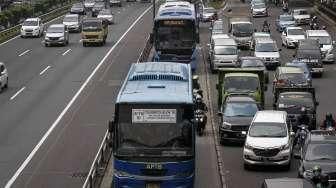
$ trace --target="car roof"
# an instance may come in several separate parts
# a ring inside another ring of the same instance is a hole
[[[291,27],[287,27],[287,30],[295,29],[299,29],[303,30],[303,28],[302,27],[294,26],[289,26]]]
[[[312,130],[309,135],[309,137],[310,141],[317,142],[331,142],[336,143],[336,131],[319,130]]]
[[[50,28],[63,28],[66,26],[63,24],[53,24],[48,27]]]
[[[254,32],[253,35],[255,37],[271,37],[270,33],[262,32]]]
[[[310,36],[330,36],[330,34],[325,30],[306,30],[307,35]]]
[[[35,21],[42,20],[40,18],[28,18],[24,21]]]
[[[228,46],[237,45],[234,39],[230,38],[216,38],[212,39],[214,40],[214,45],[217,46]]]
[[[77,14],[66,14],[65,17],[79,17],[79,15]]]
[[[218,33],[216,34],[214,34],[212,35],[212,39],[216,40],[217,39],[230,39],[231,38],[228,34]]]
[[[265,179],[264,182],[266,183],[267,187],[268,188],[286,188],[284,187],[291,188],[312,188],[314,187],[311,182],[305,179],[301,178],[276,178],[272,179]]]
[[[249,96],[237,95],[231,95],[227,97],[226,102],[230,103],[231,102],[243,102],[256,103],[256,102],[253,98]]]
[[[285,66],[281,66],[283,67],[278,67],[278,71],[280,74],[293,73],[304,73],[304,72],[301,68],[297,67]]]
[[[276,43],[273,39],[266,37],[262,37],[254,39],[256,40],[256,43]]]
[[[300,11],[305,10],[303,11],[308,11],[308,9],[304,8],[296,8],[292,10],[295,11]]]
[[[281,122],[285,123],[286,122],[286,118],[287,114],[285,111],[267,110],[262,110],[264,111],[259,111],[255,114],[253,122],[262,122],[260,123],[266,122],[264,123],[271,122]]]

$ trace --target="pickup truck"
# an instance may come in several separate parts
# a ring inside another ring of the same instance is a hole
[[[82,27],[82,39],[83,45],[84,47],[88,45],[89,44],[97,44],[101,45],[101,46],[105,44],[108,32],[108,21],[104,19],[94,18],[87,18],[83,20]]]
[[[221,106],[225,103],[226,98],[231,95],[247,95],[253,98],[264,108],[264,91],[267,90],[267,86],[265,83],[264,73],[263,70],[251,68],[219,68],[218,73],[218,82],[217,86],[218,94],[218,105]]]

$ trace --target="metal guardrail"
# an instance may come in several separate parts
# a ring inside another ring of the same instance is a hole
[[[149,35],[146,40],[146,42],[144,48],[143,48],[141,53],[138,59],[137,63],[148,61],[148,58],[150,54],[151,48],[153,47],[153,43],[151,43],[150,35]]]
[[[65,6],[64,6],[51,11],[45,14],[39,16],[42,20],[42,22],[47,22],[64,14],[69,11],[70,7],[71,9],[72,4],[70,4]],[[0,32],[0,43],[1,43],[13,37],[18,35],[20,32],[21,24],[14,26],[5,30]]]
[[[90,170],[82,187],[83,188],[93,188],[99,186],[100,182],[97,180],[102,179],[102,178],[106,169],[107,164],[111,156],[112,149],[109,145],[110,140],[112,136],[109,132],[108,130],[107,130],[98,151],[92,164]]]

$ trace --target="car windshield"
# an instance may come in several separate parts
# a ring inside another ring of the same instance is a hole
[[[81,4],[75,4],[71,7],[74,8],[83,8],[83,5]]]
[[[102,11],[98,14],[101,15],[112,15],[111,12],[106,11]]]
[[[247,36],[251,36],[253,32],[253,27],[251,23],[235,23],[237,24],[233,24],[232,28],[233,32],[234,35],[240,37],[242,37],[246,35]]]
[[[307,10],[294,10],[293,14],[296,15],[308,15],[309,14]]]
[[[256,104],[254,103],[242,103],[244,102],[235,103],[229,102],[231,103],[227,103],[224,110],[224,116],[229,117],[253,117],[258,110],[258,108]]]
[[[25,26],[38,26],[38,21],[35,21],[27,20],[25,21],[24,21],[22,25]]]
[[[264,64],[262,60],[256,59],[244,59],[246,60],[241,60],[241,67],[264,67]]]
[[[64,31],[64,27],[50,27],[47,29],[47,33],[63,33]]]
[[[305,74],[309,74],[309,70],[306,63],[303,63],[300,62],[296,63],[286,63],[285,66],[291,67],[295,67],[299,68],[304,71]]]
[[[214,13],[217,11],[213,8],[205,8],[203,9],[204,13]]]
[[[330,45],[332,44],[332,40],[330,36],[310,36],[309,38],[313,39],[318,40],[320,44],[325,45]]]
[[[280,19],[279,17],[280,21],[294,21],[294,17],[290,15],[280,15]]]
[[[221,22],[217,22],[219,23],[214,23],[213,26],[213,30],[223,30],[223,23]]]
[[[293,111],[297,111],[301,109],[301,107],[305,107],[309,109],[313,110],[314,104],[313,98],[311,94],[309,93],[294,93],[290,94],[286,93],[284,94],[280,94],[278,101],[278,105],[279,109],[292,109]]]
[[[253,7],[253,8],[258,9],[266,8],[266,5],[264,4],[255,4]]]
[[[102,24],[101,22],[93,21],[87,21],[83,22],[83,29],[81,30],[86,31],[100,31],[102,28]]]
[[[254,92],[258,90],[259,88],[259,81],[258,77],[242,76],[229,76],[231,77],[226,77],[225,80],[224,86],[225,90],[226,90],[231,93],[238,92]]]
[[[336,159],[336,144],[334,143],[312,143],[308,145],[307,150],[305,157],[305,160],[309,161],[324,160],[328,160],[335,161]]]
[[[302,29],[288,29],[288,35],[304,35],[304,30]]]
[[[257,43],[255,49],[256,52],[277,52],[278,50],[277,45],[276,47],[276,43]]]
[[[286,124],[281,123],[277,123],[273,122],[267,123],[256,122],[252,124],[249,130],[249,136],[254,137],[286,137],[287,135],[287,129]]]
[[[78,22],[78,17],[70,16],[65,16],[63,20],[65,22]]]
[[[237,47],[235,46],[215,46],[214,51],[215,54],[218,55],[237,55]]]

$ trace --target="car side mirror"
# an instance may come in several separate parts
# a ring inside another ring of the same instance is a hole
[[[226,11],[228,12],[232,12],[232,9],[230,8]]]
[[[332,44],[335,45],[336,43],[336,41],[332,41]]]
[[[316,100],[315,105],[318,106],[319,104],[318,100],[317,102]]]
[[[219,116],[223,116],[223,112],[222,111],[218,111],[217,114]]]
[[[282,51],[281,47],[279,50],[280,51]]]
[[[291,56],[294,58],[297,56],[294,54]]]
[[[295,136],[295,132],[291,131],[290,132],[290,136],[293,137]]]

